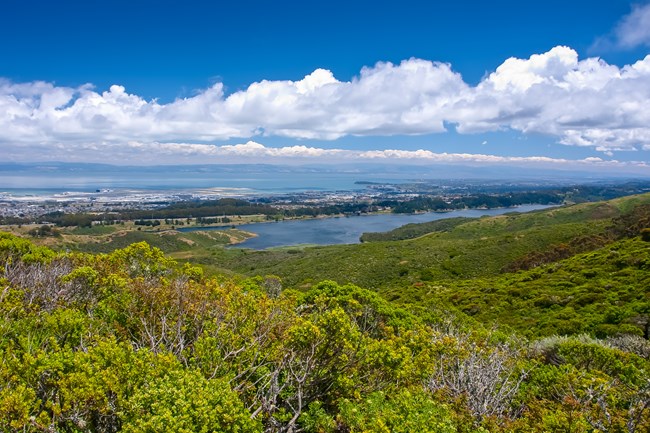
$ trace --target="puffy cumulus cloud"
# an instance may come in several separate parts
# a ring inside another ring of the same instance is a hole
[[[650,110],[644,108],[650,106],[650,55],[634,64],[620,68],[596,58],[590,58],[580,61],[575,51],[567,47],[556,47],[545,53],[532,56],[528,59],[508,59],[455,105],[456,112],[449,119],[458,123],[458,132],[477,132],[498,129],[514,129],[525,133],[536,132],[558,137],[558,141],[566,145],[589,146],[604,150],[631,150],[643,148],[650,138]]]
[[[536,84],[561,81],[570,71],[575,69],[578,63],[578,56],[576,52],[568,47],[558,46],[543,54],[533,55],[528,59],[509,58],[492,73],[482,85],[482,89],[489,86],[498,92],[511,93],[521,93],[526,91]]]
[[[335,156],[346,152],[339,149],[325,149],[312,147],[308,147],[303,145],[288,146],[276,148],[272,147],[267,147],[259,143],[250,141],[244,144],[230,145],[226,145],[218,147],[218,153],[236,156],[251,156],[263,158],[266,157],[279,158],[307,158],[329,156]]]
[[[89,84],[77,88],[57,87],[50,83],[39,82],[16,84],[5,81],[0,83],[0,140],[29,143],[38,140],[45,142],[66,141],[155,139],[160,140],[179,139],[222,140],[234,137],[250,137],[262,134],[301,138],[335,139],[348,134],[363,135],[414,134],[443,131],[444,107],[467,87],[459,75],[451,71],[450,66],[412,58],[399,64],[379,63],[374,68],[364,68],[359,77],[349,82],[338,82],[330,71],[319,69],[298,81],[264,81],[253,83],[245,90],[225,96],[221,82],[191,98],[180,99],[165,105],[128,93],[124,87],[114,84],[108,91],[96,92]]]
[[[300,81],[264,81],[250,85],[247,89],[230,95],[224,102],[224,107],[231,121],[239,125],[248,125],[248,130],[263,131],[268,134],[297,138],[336,139],[346,135],[379,135],[416,134],[445,131],[444,122],[445,107],[451,105],[467,88],[459,74],[452,72],[450,65],[415,59],[410,59],[395,65],[391,63],[379,63],[371,68],[363,68],[359,76],[348,82],[341,82],[335,79],[330,71],[318,69]]]
[[[260,81],[227,96],[221,82],[190,97],[165,104],[145,100],[116,84],[101,92],[88,85],[71,88],[43,82],[19,83],[0,81],[0,142],[6,146],[79,146],[95,143],[214,141],[275,135],[292,138],[333,140],[347,135],[379,136],[444,133],[451,124],[461,133],[509,130],[547,134],[563,144],[592,147],[603,151],[647,149],[650,139],[650,56],[624,67],[610,65],[598,58],[580,59],[574,49],[560,46],[525,59],[509,58],[476,86],[470,86],[447,64],[411,58],[398,64],[383,62],[363,68],[358,76],[349,81],[340,81],[328,70],[318,69],[298,81]],[[247,145],[243,148],[223,148],[222,152],[246,152],[255,156],[276,152]],[[297,146],[283,150],[287,156],[317,151],[309,147]]]

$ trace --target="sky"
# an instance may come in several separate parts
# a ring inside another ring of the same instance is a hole
[[[227,2],[151,0],[101,0],[67,1],[4,0],[1,7],[0,44],[0,154],[6,162],[98,162],[134,165],[216,163],[339,164],[370,163],[503,165],[650,174],[650,1],[524,1],[338,1],[317,2],[269,0]]]

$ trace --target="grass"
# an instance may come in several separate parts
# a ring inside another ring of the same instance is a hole
[[[94,225],[90,227],[76,227],[69,231],[71,234],[78,235],[94,236],[110,234],[115,232],[118,230],[119,226],[112,225],[108,226],[104,225]]]
[[[367,242],[390,241],[412,239],[434,232],[446,232],[460,225],[472,220],[472,218],[460,217],[456,217],[422,223],[413,223],[402,226],[387,232],[373,232],[363,233],[361,237],[361,242]]]
[[[195,258],[210,256],[213,249],[221,249],[225,246],[242,241],[252,236],[252,234],[241,230],[224,227],[224,230],[212,230],[188,232],[180,232],[173,230],[148,229],[142,228],[138,230],[134,227],[108,226],[97,226],[90,228],[76,228],[71,230],[63,231],[63,241],[59,243],[58,248],[91,253],[107,253],[117,249],[124,248],[133,243],[144,241],[174,257]]]

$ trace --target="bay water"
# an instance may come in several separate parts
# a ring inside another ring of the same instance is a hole
[[[346,244],[359,243],[361,234],[365,232],[385,232],[410,223],[420,223],[455,217],[468,217],[472,218],[499,215],[511,212],[525,212],[548,208],[548,205],[523,205],[518,207],[489,209],[469,209],[444,212],[433,212],[413,214],[380,214],[319,218],[302,220],[293,220],[237,225],[238,229],[258,235],[234,246],[244,248],[259,250],[275,247],[291,246],[308,244],[319,245]],[[214,230],[223,230],[223,227],[188,227],[177,229],[183,232]]]

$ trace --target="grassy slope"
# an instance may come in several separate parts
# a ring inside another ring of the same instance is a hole
[[[470,221],[475,218],[459,217],[454,217],[422,223],[410,223],[387,232],[367,232],[362,234],[361,239],[362,242],[394,241],[399,240],[413,239],[434,232],[446,232],[457,226]]]
[[[217,257],[218,266],[248,275],[273,274],[280,275],[288,286],[304,287],[324,279],[331,279],[343,284],[348,282],[381,291],[398,287],[407,287],[417,282],[472,278],[497,275],[505,266],[533,251],[540,251],[580,236],[592,236],[603,232],[613,218],[641,203],[650,203],[650,194],[606,202],[588,203],[530,213],[481,218],[456,226],[446,232],[435,232],[410,240],[375,242],[360,244],[257,252],[241,255],[235,258]]]
[[[417,301],[438,306],[442,304],[454,307],[483,323],[493,323],[510,327],[523,334],[532,337],[584,333],[594,334],[601,337],[622,332],[643,333],[645,324],[650,318],[650,243],[636,238],[618,241],[592,252],[577,255],[565,260],[530,270],[488,278],[480,278],[432,283],[417,287],[411,287],[408,292],[394,290],[385,294],[389,299],[407,302]]]
[[[47,246],[56,250],[78,251],[96,254],[101,253],[109,253],[117,249],[121,249],[138,242],[145,241],[150,245],[160,249],[168,255],[179,260],[188,260],[205,263],[213,260],[214,256],[232,255],[236,256],[241,253],[236,250],[225,250],[225,246],[250,238],[253,234],[237,229],[224,227],[223,230],[211,230],[188,232],[179,232],[175,230],[142,229],[138,230],[131,225],[123,226],[105,226],[97,225],[90,228],[73,228],[57,229],[58,236],[51,237],[30,238],[37,244]],[[22,227],[22,231],[12,230],[15,234],[25,236],[32,227]]]

